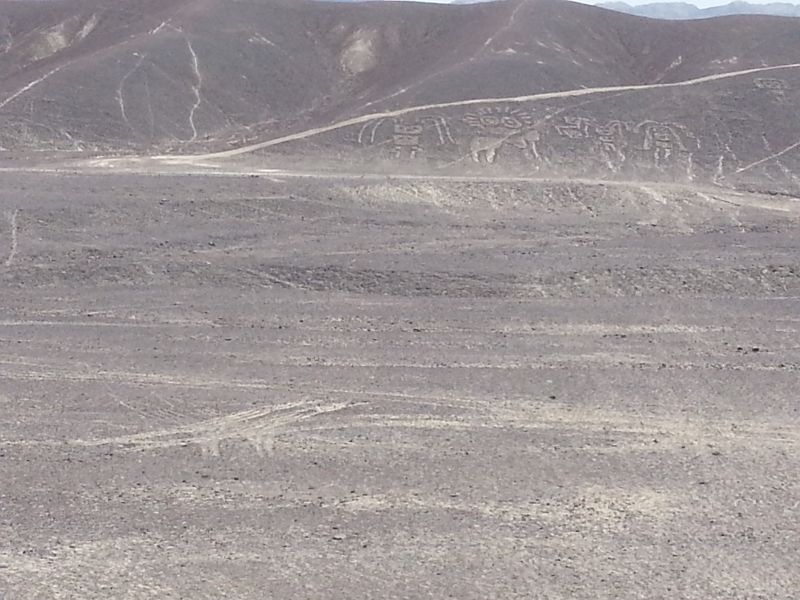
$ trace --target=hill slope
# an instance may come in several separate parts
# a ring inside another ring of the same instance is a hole
[[[797,79],[795,64],[799,62],[800,21],[767,17],[734,17],[723,20],[666,23],[558,0],[520,0],[464,6],[398,3],[341,4],[273,1],[221,3],[210,0],[57,0],[49,3],[0,2],[0,146],[10,152],[51,150],[105,153],[199,153],[241,148],[272,152],[273,159],[292,154],[335,162],[414,159],[417,166],[478,165],[539,172],[555,171],[608,176],[646,172],[658,176],[718,182],[743,173],[791,187],[796,183],[793,164],[800,128],[795,114]],[[321,132],[264,148],[259,142],[322,128]],[[639,88],[707,78],[687,86]],[[562,91],[565,95],[542,99],[535,95]],[[717,80],[717,74],[740,74]],[[400,115],[386,112],[411,108]]]

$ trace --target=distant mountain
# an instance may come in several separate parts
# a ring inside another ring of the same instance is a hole
[[[737,15],[762,15],[792,17],[800,17],[800,5],[780,2],[765,4],[754,4],[743,1],[736,1],[725,5],[707,8],[699,8],[692,4],[680,2],[661,2],[632,6],[624,2],[609,2],[598,4],[599,7],[620,12],[639,16],[659,19],[676,20],[702,19],[715,17]]]

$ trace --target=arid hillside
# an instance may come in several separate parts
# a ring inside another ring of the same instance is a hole
[[[460,6],[384,2],[353,5],[311,2],[221,2],[209,0],[59,0],[47,3],[0,1],[0,146],[10,154],[55,150],[102,154],[196,154],[254,150],[317,160],[393,161],[411,158],[424,167],[480,165],[542,173],[553,171],[607,176],[642,172],[691,181],[738,181],[742,178],[774,183],[779,189],[795,186],[796,141],[800,140],[800,121],[795,117],[800,20],[752,16],[688,22],[655,21],[560,0],[520,0]]]

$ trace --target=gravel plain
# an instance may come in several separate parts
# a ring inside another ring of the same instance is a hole
[[[441,598],[789,600],[800,597],[798,384],[800,372],[800,204],[792,198],[652,185],[557,182],[381,180],[5,172],[0,177],[0,595],[5,600],[68,598]]]

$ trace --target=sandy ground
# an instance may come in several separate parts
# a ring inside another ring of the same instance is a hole
[[[799,525],[800,225],[797,201],[712,191],[541,182],[272,180],[261,177],[64,175],[0,172],[0,596],[5,600],[68,598],[277,598],[795,599],[800,597]]]

